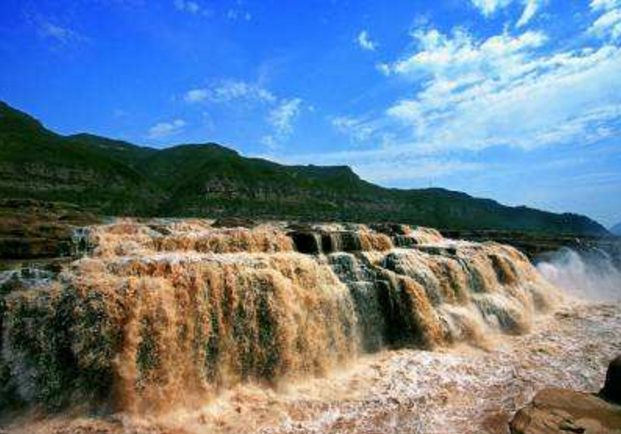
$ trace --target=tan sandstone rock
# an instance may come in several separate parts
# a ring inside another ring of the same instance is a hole
[[[605,401],[593,395],[562,389],[545,389],[538,393],[530,404],[518,412],[510,424],[511,434],[562,434],[570,433],[589,434],[621,434],[621,407]]]

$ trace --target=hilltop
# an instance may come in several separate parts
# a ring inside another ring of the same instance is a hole
[[[574,214],[557,214],[524,207],[508,207],[491,200],[474,198],[464,193],[435,188],[406,190],[384,188],[363,180],[347,166],[289,166],[262,159],[245,157],[233,150],[214,143],[179,145],[160,150],[89,134],[62,136],[49,130],[40,122],[29,115],[0,102],[0,197],[65,202],[77,205],[89,212],[106,215],[209,217],[234,216],[273,219],[364,222],[391,221],[449,229],[468,229],[507,230],[578,234],[607,234],[606,228],[586,217]]]

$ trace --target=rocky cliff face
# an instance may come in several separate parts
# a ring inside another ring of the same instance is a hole
[[[98,218],[71,205],[27,200],[6,200],[0,200],[0,270],[7,267],[13,267],[21,261],[29,262],[50,263],[58,259],[67,261],[76,254],[74,239],[75,228],[99,222]]]

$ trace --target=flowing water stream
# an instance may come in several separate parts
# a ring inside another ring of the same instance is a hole
[[[492,243],[479,244],[447,240],[434,231],[397,226],[326,225],[292,229],[276,224],[237,229],[216,228],[204,220],[148,221],[119,220],[109,225],[92,227],[80,233],[79,244],[86,254],[57,276],[20,272],[2,276],[2,395],[26,408],[7,419],[7,430],[18,433],[325,433],[505,433],[509,416],[537,390],[550,384],[594,391],[600,386],[607,361],[621,351],[621,310],[618,304],[592,304],[564,296],[518,250]]]

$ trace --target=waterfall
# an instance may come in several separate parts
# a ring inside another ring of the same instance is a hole
[[[207,220],[162,220],[140,221],[122,219],[80,231],[78,250],[85,255],[54,276],[7,275],[0,278],[0,325],[2,333],[0,367],[0,401],[58,409],[78,401],[98,409],[139,413],[198,403],[240,383],[250,382],[272,386],[291,379],[320,375],[362,354],[389,348],[431,348],[465,341],[479,346],[492,333],[521,333],[529,328],[533,315],[549,310],[559,296],[523,255],[513,248],[493,243],[479,244],[445,239],[435,230],[397,225],[314,225],[296,228],[277,223],[248,228],[216,228]]]

